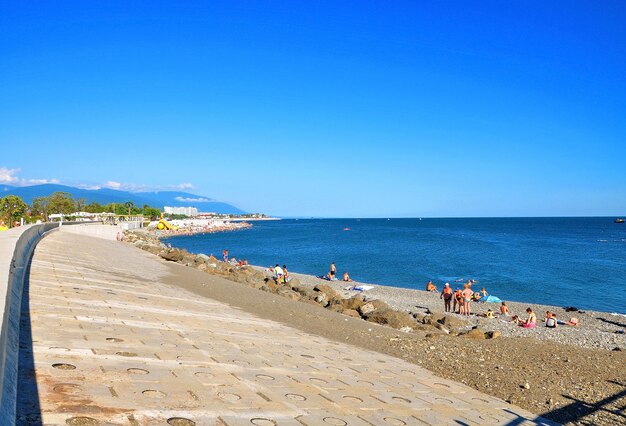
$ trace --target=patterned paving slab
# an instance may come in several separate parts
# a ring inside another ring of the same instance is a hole
[[[409,425],[552,424],[528,412],[454,382],[439,378],[419,367],[399,359],[318,337],[159,282],[168,270],[157,258],[116,242],[59,232],[46,237],[38,246],[30,272],[29,296],[23,306],[18,424],[30,424],[40,419],[43,424],[58,425],[325,425]]]

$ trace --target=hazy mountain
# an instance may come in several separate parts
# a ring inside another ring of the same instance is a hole
[[[230,214],[244,214],[245,212],[232,205],[211,199],[207,197],[180,191],[130,192],[105,188],[90,190],[55,184],[38,185],[19,187],[4,185],[0,186],[0,198],[9,195],[16,195],[22,198],[26,203],[31,204],[34,197],[47,196],[57,191],[71,193],[75,199],[84,198],[87,203],[96,202],[101,204],[116,203],[124,203],[131,200],[137,206],[149,205],[161,209],[165,206],[184,207],[195,207],[202,212],[212,212]]]

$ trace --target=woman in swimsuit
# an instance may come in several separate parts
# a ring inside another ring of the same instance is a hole
[[[463,298],[462,293],[460,289],[456,289],[454,293],[453,311],[459,314],[463,314],[464,313],[463,306]],[[458,306],[458,312],[457,309],[457,304]]]
[[[469,316],[471,311],[470,310],[470,301],[471,303],[473,293],[470,287],[470,286],[471,285],[466,283],[464,286],[464,290],[462,291],[463,301],[463,305],[464,315]]]
[[[537,320],[536,315],[529,306],[526,311],[528,314],[528,318],[524,321],[521,323],[522,327],[527,328],[534,328],[536,325]]]

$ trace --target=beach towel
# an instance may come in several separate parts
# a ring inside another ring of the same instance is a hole
[[[348,287],[345,289],[350,290],[357,291],[361,292],[369,290],[374,288],[376,286],[368,285],[361,285],[359,286],[354,286]]]
[[[491,295],[490,295],[486,297],[482,297],[480,300],[484,302],[495,303],[501,303],[502,301],[501,299],[495,296]]]

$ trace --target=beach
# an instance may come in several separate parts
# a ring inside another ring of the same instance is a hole
[[[477,326],[486,331],[498,331],[507,337],[526,337],[588,348],[611,350],[618,348],[626,351],[626,336],[624,332],[626,325],[626,316],[612,313],[589,311],[566,312],[563,307],[530,303],[505,301],[511,313],[508,318],[499,316],[500,303],[471,303],[472,315],[468,317],[452,313],[450,315],[469,323],[461,329],[465,331]],[[395,309],[406,312],[425,314],[429,312],[443,313],[444,306],[439,293],[393,287],[367,283],[334,281],[330,282],[310,275],[294,273],[289,273],[311,288],[320,283],[328,284],[347,298],[361,293],[367,298],[383,300]],[[531,307],[539,319],[538,326],[533,329],[525,329],[510,323],[511,316],[517,315],[525,319],[527,307]],[[560,320],[567,321],[573,317],[579,319],[579,325],[574,327],[563,325],[554,329],[546,328],[543,320],[546,310],[555,313]],[[362,292],[346,289],[365,285],[374,285],[373,289]],[[497,316],[493,319],[488,319],[483,316],[490,308]]]
[[[271,274],[260,267],[241,268],[212,259],[205,255],[193,255],[185,251],[165,247],[158,241],[142,235],[129,237],[129,242],[178,265],[172,283],[267,317],[325,337],[394,356],[424,367],[442,377],[458,381],[478,390],[497,397],[564,424],[616,424],[623,420],[619,411],[626,402],[626,373],[622,368],[626,360],[624,334],[614,333],[624,329],[624,321],[619,317],[600,312],[566,313],[559,308],[533,305],[540,321],[537,328],[527,330],[499,320],[472,316],[467,324],[456,314],[444,315],[439,295],[419,291],[379,286],[364,292],[364,300],[381,300],[405,317],[414,317],[414,323],[408,332],[340,313],[337,304],[327,304],[324,310],[319,302],[321,286],[328,286],[344,298],[355,293],[344,289],[349,283],[325,281],[312,276],[290,273],[299,286],[274,286],[267,278]],[[580,319],[580,326],[546,329],[541,322],[544,311],[553,309],[562,320],[575,315]],[[203,285],[203,275],[217,275],[232,280],[232,288],[217,290]],[[522,303],[508,303],[512,314],[521,313],[529,305]],[[477,312],[485,311],[487,306],[473,305]],[[493,338],[485,338],[493,331]]]

